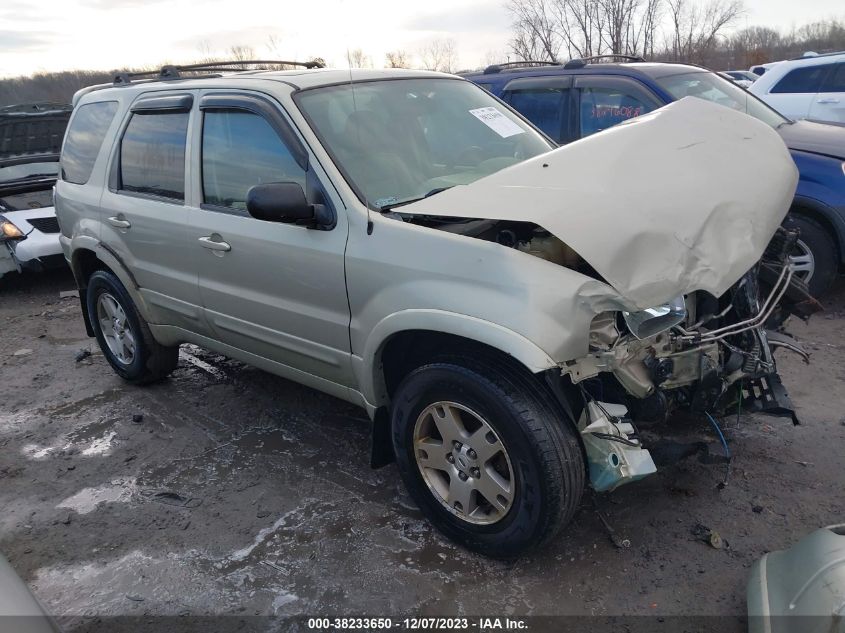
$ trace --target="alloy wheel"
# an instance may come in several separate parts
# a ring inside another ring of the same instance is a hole
[[[458,403],[441,401],[431,404],[422,411],[415,424],[413,442],[414,456],[420,472],[428,488],[441,505],[459,518],[476,525],[492,524],[504,518],[514,502],[515,482],[514,472],[506,448],[496,432],[483,417]]]
[[[129,365],[134,361],[136,350],[136,341],[125,312],[122,306],[111,294],[104,292],[97,298],[97,317],[103,337],[109,349],[113,355],[121,364]]]

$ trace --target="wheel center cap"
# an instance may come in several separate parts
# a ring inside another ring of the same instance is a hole
[[[456,457],[456,461],[459,466],[462,470],[464,470],[468,468],[468,463],[467,459],[464,455],[460,454]]]

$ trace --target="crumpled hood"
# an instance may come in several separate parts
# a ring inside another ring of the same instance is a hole
[[[458,186],[402,208],[402,213],[524,221],[538,224],[569,245],[630,303],[641,309],[662,303],[680,294],[703,289],[719,297],[757,262],[791,204],[799,175],[784,142],[773,128],[742,113],[690,96],[595,135],[505,169],[465,186]]]

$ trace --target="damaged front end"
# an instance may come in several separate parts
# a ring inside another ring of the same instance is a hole
[[[580,388],[587,402],[579,423],[589,461],[592,484],[598,490],[608,490],[656,471],[629,418],[644,422],[665,420],[673,410],[681,408],[715,417],[728,411],[743,410],[790,418],[795,425],[799,423],[792,404],[778,374],[773,353],[779,346],[799,354],[808,363],[808,357],[799,344],[781,329],[790,313],[805,319],[822,308],[809,294],[805,283],[795,275],[788,257],[799,233],[779,228],[761,260],[722,296],[717,298],[705,291],[697,291],[660,306],[637,313],[605,312],[595,317],[590,334],[590,353],[585,357],[562,364],[561,372]]]
[[[688,409],[713,418],[728,409],[753,410],[797,419],[776,369],[772,351],[780,346],[801,353],[800,346],[781,330],[790,313],[804,319],[820,308],[788,263],[799,234],[780,226],[794,198],[798,171],[780,137],[771,127],[742,113],[695,98],[687,98],[589,137],[510,167],[465,186],[453,188],[403,208],[403,219],[509,248],[550,262],[549,280],[559,268],[568,270],[560,279],[559,331],[565,333],[558,345],[546,329],[525,328],[525,336],[540,343],[558,363],[559,373],[585,397],[578,423],[586,449],[593,488],[605,491],[654,471],[654,465],[635,429],[634,423],[665,420],[674,409]],[[590,280],[570,296],[572,271]],[[616,294],[601,293],[595,282]],[[609,164],[609,171],[594,167]]]

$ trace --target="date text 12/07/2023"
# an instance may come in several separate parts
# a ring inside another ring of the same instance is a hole
[[[528,626],[525,620],[519,618],[501,617],[479,617],[475,618],[457,617],[420,617],[400,618],[372,617],[320,618],[308,618],[307,625],[309,629],[334,631],[345,630],[365,630],[369,631],[394,629],[405,630],[447,631],[454,630],[473,630],[479,632],[513,630],[526,630]]]

